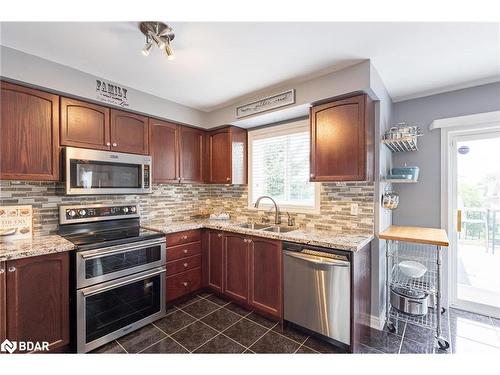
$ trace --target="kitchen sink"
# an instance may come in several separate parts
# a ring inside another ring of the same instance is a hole
[[[270,225],[268,224],[250,223],[246,223],[238,225],[239,227],[244,228],[259,230],[264,230],[262,229],[270,228]]]
[[[270,227],[262,229],[264,231],[274,232],[279,233],[285,233],[293,231],[299,229],[295,227],[285,227],[277,226],[273,226],[271,227]]]

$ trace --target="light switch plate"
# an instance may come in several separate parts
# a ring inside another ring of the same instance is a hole
[[[357,216],[358,214],[358,204],[356,203],[352,203],[351,206],[350,212],[352,216]]]

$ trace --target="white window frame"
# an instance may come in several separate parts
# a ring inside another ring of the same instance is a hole
[[[272,126],[248,131],[248,209],[258,211],[265,211],[270,210],[273,206],[271,200],[263,200],[259,205],[258,210],[254,206],[255,202],[251,200],[253,195],[252,188],[253,184],[252,171],[252,167],[253,141],[260,138],[287,135],[294,131],[303,130],[309,131],[309,120],[301,120],[280,125]],[[280,211],[287,211],[293,213],[320,214],[320,203],[321,183],[317,182],[312,185],[314,185],[314,207],[309,207],[297,205],[282,205],[278,203]]]

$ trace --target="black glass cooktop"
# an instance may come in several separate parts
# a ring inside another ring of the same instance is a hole
[[[132,220],[115,220],[106,222],[64,225],[60,227],[58,234],[71,242],[76,246],[76,250],[80,251],[129,243],[151,239],[165,237],[162,233],[140,227],[138,220],[130,219]]]

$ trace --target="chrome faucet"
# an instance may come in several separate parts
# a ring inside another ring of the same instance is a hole
[[[281,221],[279,208],[277,204],[274,199],[269,196],[260,196],[255,203],[254,207],[257,208],[258,208],[260,201],[264,198],[270,199],[273,203],[275,208],[275,223],[276,225],[281,224]]]

